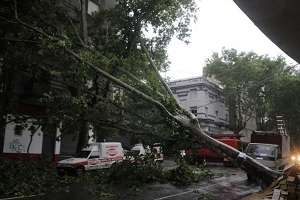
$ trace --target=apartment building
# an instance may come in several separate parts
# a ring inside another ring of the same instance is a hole
[[[184,79],[172,81],[168,83],[175,97],[181,106],[187,110],[191,111],[198,119],[202,128],[210,134],[218,133],[222,131],[227,130],[229,123],[229,118],[228,109],[225,105],[224,95],[221,87],[214,81],[204,77],[196,77],[194,78]]]

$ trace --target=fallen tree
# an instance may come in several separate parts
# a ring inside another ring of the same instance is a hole
[[[144,44],[140,32],[136,44],[140,45],[149,62],[149,65],[159,81],[162,89],[166,92],[165,98],[174,103],[174,109],[167,108],[164,101],[160,101],[140,90],[130,85],[118,78],[113,73],[109,73],[100,66],[94,63],[93,60],[82,56],[78,50],[70,45],[69,46],[63,34],[54,36],[48,33],[41,28],[28,23],[19,18],[18,11],[17,1],[14,0],[14,22],[33,32],[37,33],[43,39],[44,43],[51,43],[56,45],[54,48],[63,52],[71,57],[79,63],[83,64],[96,74],[98,74],[117,86],[154,106],[159,109],[164,118],[189,131],[196,140],[206,143],[210,148],[235,160],[236,160],[240,167],[248,173],[258,177],[268,184],[281,174],[265,166],[243,153],[235,149],[212,138],[206,134],[204,132],[201,128],[196,117],[191,113],[183,109],[176,101],[167,85],[158,72],[158,68],[152,60],[149,52]],[[82,48],[87,52],[94,52],[98,50],[89,47],[83,46]],[[151,91],[155,94],[158,91]],[[162,95],[160,91],[158,96]],[[150,89],[152,88],[146,87]]]

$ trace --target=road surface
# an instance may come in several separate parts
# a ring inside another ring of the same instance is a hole
[[[119,200],[191,200],[237,200],[260,190],[260,187],[256,185],[248,183],[246,175],[243,171],[238,168],[231,168],[220,166],[208,166],[214,174],[214,178],[213,179],[200,182],[187,187],[177,187],[171,184],[153,184],[147,185],[135,192],[128,192],[128,190],[120,190],[116,191]],[[51,199],[62,200],[68,199],[75,200],[99,200],[99,197],[95,197],[90,191],[90,188],[75,184],[67,191],[63,192],[50,194],[43,196],[39,196],[31,198],[20,198],[24,200],[53,200]],[[164,169],[170,169],[175,166],[170,162],[164,162]]]
[[[260,190],[260,187],[256,185],[248,183],[246,175],[243,171],[237,168],[226,168],[218,166],[211,166],[209,167],[215,175],[215,178],[209,181],[201,182],[197,184],[187,187],[183,188],[179,188],[174,186],[170,184],[159,184],[149,185],[145,187],[139,192],[137,196],[133,197],[127,197],[127,199],[138,200],[199,200],[203,199],[216,200],[220,199],[225,200],[236,200],[258,191]]]

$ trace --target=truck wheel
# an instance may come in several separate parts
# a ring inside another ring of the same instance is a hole
[[[251,174],[247,173],[247,180],[250,184],[251,183],[255,182],[255,180]]]
[[[261,179],[258,181],[258,182],[262,190],[266,189],[268,185],[266,182]]]
[[[85,171],[83,167],[79,167],[75,169],[75,174],[78,176],[84,173]]]

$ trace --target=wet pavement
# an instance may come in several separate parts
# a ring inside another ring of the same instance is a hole
[[[212,180],[201,182],[188,187],[176,187],[170,184],[157,184],[149,185],[145,187],[134,197],[129,197],[126,199],[135,200],[199,200],[204,199],[215,200],[219,199],[228,200],[237,200],[242,198],[246,196],[259,191],[260,187],[254,184],[248,184],[246,174],[241,170],[237,168],[230,168],[218,166],[208,166],[213,172],[216,176]]]
[[[260,187],[254,184],[249,184],[245,173],[238,168],[231,168],[220,166],[210,166],[207,167],[214,173],[214,178],[210,180],[205,180],[187,187],[177,187],[171,184],[153,184],[147,185],[141,188],[133,194],[129,195],[126,191],[120,192],[124,194],[118,199],[123,200],[220,200],[237,200],[251,194],[259,191]],[[26,198],[22,198],[24,199],[37,200],[35,199],[52,200],[52,199],[61,200],[69,199],[76,200],[100,200],[101,198],[92,195],[88,188],[85,188],[80,185],[73,185],[68,192],[56,193],[40,197]],[[177,166],[173,161],[165,161],[162,164],[164,169],[168,170]]]

